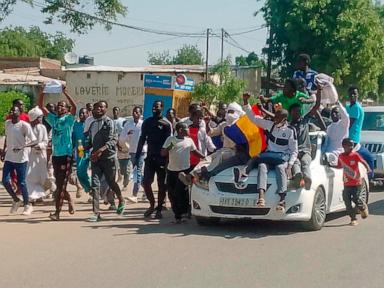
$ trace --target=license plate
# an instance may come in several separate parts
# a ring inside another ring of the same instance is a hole
[[[239,198],[225,197],[221,197],[219,201],[219,205],[221,206],[236,207],[256,207],[257,203],[257,199],[245,198]]]

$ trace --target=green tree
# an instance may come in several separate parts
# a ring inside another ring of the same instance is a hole
[[[197,46],[192,45],[188,45],[184,44],[181,48],[177,50],[176,54],[173,58],[172,60],[173,64],[186,65],[202,65],[203,63],[203,57],[201,52],[198,48]]]
[[[0,52],[2,56],[14,56],[37,57],[46,57],[48,58],[62,60],[65,53],[71,51],[74,45],[74,40],[65,37],[62,33],[58,32],[55,34],[49,34],[42,31],[37,27],[32,27],[28,30],[21,27],[11,27],[0,30]]]
[[[265,64],[263,60],[259,58],[257,54],[254,52],[252,52],[245,56],[242,55],[235,58],[235,62],[237,66],[256,66],[265,67]]]
[[[30,106],[31,100],[30,102],[30,97],[24,93],[19,91],[14,90],[10,90],[12,91],[0,92],[0,100],[1,98],[0,107],[0,135],[4,135],[4,127],[5,121],[4,121],[9,113],[13,100],[18,99],[19,99],[23,100],[25,107],[26,110],[28,110]]]
[[[173,64],[172,62],[172,58],[168,50],[164,50],[166,51],[153,53],[148,53],[148,60],[149,64],[154,65],[169,65]]]
[[[197,47],[197,46],[185,44],[180,48],[176,52],[176,56],[171,56],[168,50],[162,52],[156,53],[148,53],[148,62],[152,65],[203,65],[203,59],[201,51]]]
[[[290,1],[282,0],[267,0],[262,9],[266,21],[272,31],[271,48],[272,57],[281,68],[282,77],[290,77],[294,69],[295,59],[299,53],[306,53],[312,56],[312,66],[317,70],[332,75],[335,79],[335,84],[344,91],[349,84],[356,84],[365,92],[377,90],[378,86],[378,79],[384,69],[384,52],[382,48],[384,43],[384,30],[377,11],[371,0],[309,0],[305,1],[295,0]]]
[[[235,77],[230,68],[230,62],[227,60],[215,65],[210,69],[211,78],[210,80],[201,82],[195,85],[194,91],[192,95],[192,98],[197,101],[203,101],[209,105],[214,104],[221,102],[228,103],[235,101],[241,101],[240,97],[245,87],[245,82]],[[211,79],[215,79],[216,75],[221,81],[214,81]]]
[[[38,8],[43,14],[48,15],[43,23],[51,24],[56,20],[69,26],[72,32],[82,34],[93,28],[95,24],[103,25],[107,30],[111,30],[111,23],[108,21],[116,21],[118,16],[126,16],[127,8],[118,0],[94,0],[90,1],[68,0],[48,0],[40,1],[40,3],[30,0],[0,0],[0,22],[12,13],[14,5],[18,2],[24,2],[29,4],[34,8]],[[87,11],[87,13],[81,12],[82,11]]]

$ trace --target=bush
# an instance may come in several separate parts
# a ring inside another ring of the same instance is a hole
[[[23,100],[26,112],[29,108],[31,103],[30,98],[29,96],[24,93],[19,91],[13,90],[12,91],[0,92],[0,120],[1,118],[0,125],[0,135],[4,135],[4,126],[5,120],[9,112],[12,105],[13,100],[18,99],[19,99]]]

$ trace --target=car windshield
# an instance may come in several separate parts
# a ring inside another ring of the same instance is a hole
[[[365,112],[363,125],[362,130],[375,131],[384,131],[384,112]]]

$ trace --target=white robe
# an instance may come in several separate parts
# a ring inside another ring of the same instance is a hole
[[[32,148],[29,157],[26,181],[29,195],[29,198],[33,200],[38,199],[45,196],[48,178],[47,161],[47,153],[46,151],[48,143],[48,136],[47,131],[45,125],[39,124],[32,128],[35,135],[38,140],[38,144]]]

